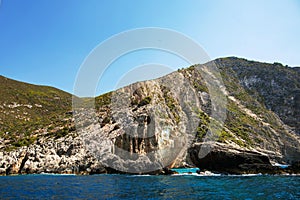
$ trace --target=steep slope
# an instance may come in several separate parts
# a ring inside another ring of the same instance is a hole
[[[261,104],[265,105],[267,109],[271,110],[277,114],[284,123],[293,128],[296,133],[300,134],[300,73],[299,68],[292,68],[276,62],[272,64],[267,63],[263,63],[232,57],[219,59],[214,62],[221,68],[226,69],[230,68],[233,72],[231,75],[237,78],[239,82],[253,98],[257,99]]]
[[[17,81],[1,76],[0,77],[0,134],[1,142],[0,149],[4,147],[7,148],[12,148],[31,144],[42,134],[48,129],[49,133],[51,128],[58,127],[66,125],[66,122],[61,121],[65,118],[65,113],[71,110],[71,102],[72,96],[65,92],[52,87],[34,85]],[[51,130],[56,134],[58,130]]]

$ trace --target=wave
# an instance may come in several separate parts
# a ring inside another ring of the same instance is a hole
[[[76,174],[65,174],[51,173],[47,173],[43,172],[39,174],[33,174],[36,175],[44,175],[57,176],[76,176]]]

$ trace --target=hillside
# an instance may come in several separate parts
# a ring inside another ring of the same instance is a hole
[[[298,67],[292,68],[275,62],[273,64],[250,61],[233,57],[228,58],[218,59],[214,62],[224,70],[231,69],[234,73],[230,74],[237,78],[241,84],[252,97],[256,99],[268,109],[276,113],[284,123],[293,128],[296,133],[300,134],[300,72]]]
[[[17,81],[1,76],[0,77],[0,133],[1,141],[0,150],[2,147],[11,148],[18,147],[31,144],[43,133],[48,131],[48,135],[52,131],[56,134],[57,130],[52,130],[50,131],[51,128],[56,128],[67,124],[63,121],[66,112],[70,111],[72,107],[72,96],[65,92],[52,87],[34,85]]]
[[[287,164],[294,164],[300,161],[299,116],[299,73],[297,68],[289,68],[278,63],[272,64],[262,63],[231,57],[218,59],[203,65],[194,65],[154,80],[139,82],[100,96],[95,99],[96,104],[88,108],[91,99],[82,99],[83,104],[77,105],[74,117],[70,115],[71,103],[71,95],[52,88],[21,83],[1,77],[1,90],[8,98],[1,98],[1,119],[2,141],[6,140],[0,153],[0,174],[29,173],[49,172],[54,173],[83,173],[88,174],[109,172],[142,173],[161,173],[162,168],[193,166],[226,173],[274,173],[295,172],[294,168],[283,171],[271,165],[276,163]],[[220,70],[221,79],[215,71],[210,71],[214,65]],[[76,123],[77,131],[73,131]],[[218,88],[223,83],[225,87]]]

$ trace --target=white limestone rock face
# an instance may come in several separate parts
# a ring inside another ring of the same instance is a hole
[[[31,145],[27,147],[22,147],[13,151],[7,152],[1,152],[0,157],[0,170],[1,174],[6,175],[12,174],[39,173],[63,173],[85,174],[98,173],[105,172],[103,166],[88,152],[85,149],[80,138],[74,133],[68,136],[57,139],[49,138],[44,138]]]
[[[181,73],[173,73],[161,79],[136,83],[124,88],[120,89],[113,93],[108,116],[107,114],[100,116],[100,119],[91,117],[90,125],[80,128],[82,138],[86,146],[106,167],[110,167],[118,171],[133,173],[146,173],[159,170],[165,167],[174,166],[178,160],[184,160],[185,154],[195,135],[199,123],[199,119],[193,109],[201,107],[197,92],[194,89]],[[109,123],[103,123],[106,117],[110,118]],[[84,115],[80,111],[78,115]],[[96,116],[96,114],[91,114],[91,116]],[[102,125],[97,122],[100,121]]]

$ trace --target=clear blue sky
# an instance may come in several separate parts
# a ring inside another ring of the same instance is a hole
[[[73,91],[73,84],[80,66],[89,52],[101,42],[113,35],[129,29],[145,27],[162,27],[176,30],[192,38],[202,46],[212,59],[227,56],[237,56],[259,61],[278,62],[292,66],[300,66],[300,0],[251,0],[247,1],[233,0],[209,0],[205,1],[197,0],[140,0],[87,0],[0,0],[0,74],[15,79],[32,83],[54,86],[69,92]],[[141,60],[134,65],[140,65],[151,61],[151,51],[146,59],[137,59],[132,56],[132,60]],[[165,59],[170,59],[170,63],[177,67],[183,67],[183,63],[166,55]],[[114,88],[108,84],[103,88],[99,89],[100,93]],[[155,63],[160,61],[152,59]]]

